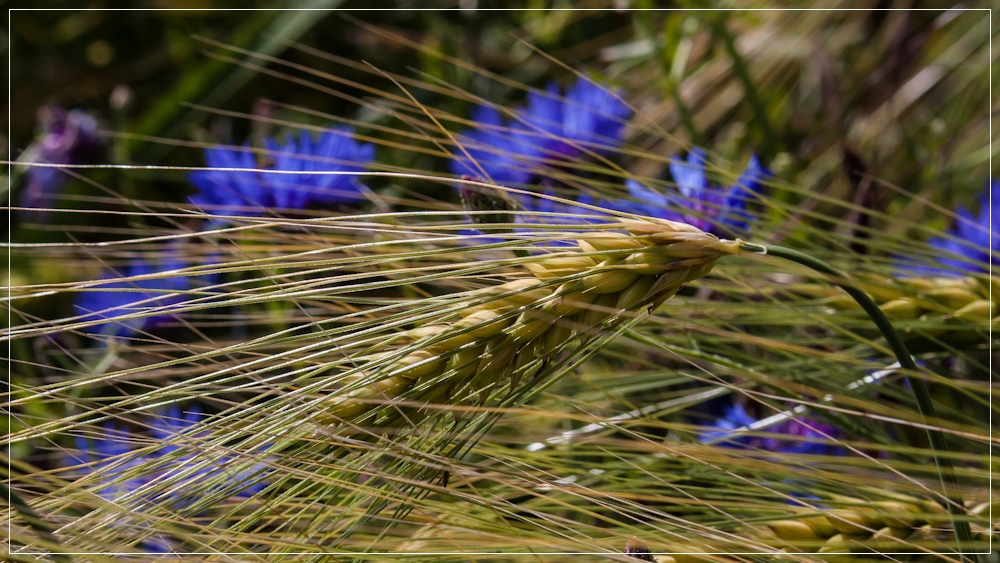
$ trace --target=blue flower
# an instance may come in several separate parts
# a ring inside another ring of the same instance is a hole
[[[217,215],[264,215],[268,209],[302,210],[312,205],[328,206],[363,199],[363,187],[354,176],[338,174],[285,174],[273,172],[214,170],[204,170],[191,173],[189,179],[198,191],[189,199],[194,203]],[[282,147],[272,139],[265,140],[266,158],[272,162],[271,170],[302,172],[362,172],[375,157],[375,145],[358,143],[353,140],[354,129],[344,126],[333,128],[322,134],[316,143],[305,130],[300,133],[298,140],[290,136]],[[241,148],[215,147],[205,150],[206,165],[211,168],[225,168],[260,169],[248,145]]]
[[[958,219],[949,231],[949,237],[936,236],[929,239],[927,244],[947,254],[936,259],[944,268],[906,264],[907,268],[918,272],[936,275],[963,275],[967,273],[987,272],[990,266],[990,249],[992,244],[993,253],[1000,251],[1000,231],[996,224],[1000,215],[1000,180],[988,181],[986,188],[979,196],[979,213],[977,217],[964,206],[959,206],[956,212]],[[904,262],[913,262],[908,260],[904,258]],[[993,221],[991,225],[991,210]]]
[[[661,193],[634,180],[627,180],[625,186],[633,200],[603,200],[600,205],[614,210],[688,223],[713,234],[727,236],[732,231],[745,231],[754,217],[747,207],[763,189],[763,183],[770,175],[770,171],[763,167],[755,155],[751,156],[747,166],[733,185],[727,188],[716,187],[710,184],[705,173],[705,152],[699,149],[692,149],[685,161],[672,159],[669,166],[673,179],[677,186],[676,193]]]
[[[545,94],[533,92],[528,94],[528,107],[515,113],[534,140],[534,144],[544,158],[575,158],[585,150],[604,152],[621,145],[625,122],[632,112],[630,108],[618,99],[620,92],[610,93],[602,86],[585,79],[580,79],[568,88],[564,100],[560,99],[558,84],[549,83]]]
[[[825,436],[838,437],[841,433],[837,428],[827,424],[809,420],[807,424],[793,418],[788,418],[762,430],[772,434],[799,438],[794,440],[775,437],[765,437],[754,436],[747,433],[733,434],[738,430],[752,425],[760,421],[747,413],[742,404],[732,403],[726,410],[724,415],[716,420],[698,439],[702,442],[713,442],[721,440],[720,445],[737,448],[746,447],[761,449],[777,453],[811,454],[818,455],[844,455],[845,450],[841,447],[825,443],[830,440]]]
[[[600,85],[585,79],[581,79],[567,90],[561,135],[578,143],[593,145],[592,149],[603,151],[621,144],[626,120],[631,116],[632,111],[621,99],[622,91],[609,91]]]
[[[282,148],[273,139],[266,139],[265,144],[274,160],[273,169],[282,171],[331,172],[362,172],[375,156],[375,145],[358,143],[353,140],[353,128],[339,127],[321,135],[318,143],[314,144],[307,131],[301,131],[298,144],[290,135]],[[271,206],[280,209],[303,209],[312,204],[327,206],[364,199],[359,183],[356,178],[348,175],[317,174],[311,175],[299,175],[263,173],[264,182],[272,198]]]
[[[227,475],[225,492],[236,498],[249,498],[263,490],[267,485],[262,479],[262,473],[266,470],[260,463],[249,469],[234,471],[227,466],[237,461],[231,457],[224,456],[182,478],[196,488],[205,480],[219,474]],[[150,432],[154,438],[166,444],[162,446],[154,453],[149,455],[148,459],[153,459],[171,454],[182,447],[172,443],[183,434],[187,434],[203,420],[204,416],[198,407],[193,407],[184,414],[177,405],[171,405],[164,414],[153,419]],[[179,491],[167,495],[167,499],[177,506],[182,507],[192,505],[197,499]],[[196,453],[190,453],[169,462],[178,469],[190,465],[200,464],[200,456]]]
[[[185,297],[177,293],[190,289],[192,285],[191,278],[180,275],[138,280],[124,279],[139,276],[158,274],[185,268],[186,264],[172,251],[167,251],[163,262],[155,263],[140,259],[135,259],[117,271],[106,270],[100,279],[107,280],[120,280],[100,284],[79,294],[75,301],[75,308],[86,320],[106,319],[110,322],[84,327],[87,332],[108,336],[128,337],[176,317],[173,313],[169,313],[125,319],[121,317],[137,313],[155,311],[183,301]]]
[[[561,99],[559,85],[550,82],[544,94],[532,92],[527,95],[528,107],[517,110],[513,119],[506,123],[497,109],[481,105],[473,111],[472,119],[480,127],[464,131],[458,137],[459,142],[468,154],[459,149],[449,167],[455,175],[487,176],[494,182],[501,184],[527,184],[536,176],[543,161],[578,158],[584,151],[605,152],[621,145],[625,121],[631,114],[631,110],[613,94],[589,80],[581,79],[566,90],[565,97]]]
[[[457,138],[462,147],[456,151],[460,155],[450,163],[450,171],[457,175],[466,175],[477,177],[488,176],[491,181],[498,184],[526,184],[533,176],[532,167],[539,157],[538,152],[521,131],[508,129],[497,109],[486,106],[479,106],[473,110],[472,119],[481,127],[465,131]]]
[[[204,170],[190,173],[189,180],[199,191],[189,198],[191,202],[217,215],[229,215],[244,214],[249,215],[262,214],[264,208],[268,207],[271,199],[264,191],[258,173],[247,171],[219,170]],[[214,147],[205,150],[206,163],[209,168],[236,169],[257,169],[255,159],[246,143],[240,150],[224,147]]]
[[[713,234],[723,234],[726,230],[745,231],[753,217],[746,205],[754,200],[754,195],[762,193],[764,181],[771,173],[761,166],[757,157],[752,155],[747,166],[735,183],[727,188],[712,186],[707,179],[705,172],[705,153],[700,149],[692,149],[689,153],[686,162],[671,158],[670,170],[682,198],[671,198],[683,216],[683,220]]]
[[[92,473],[99,473],[105,485],[96,492],[109,501],[118,501],[125,495],[131,495],[133,500],[130,510],[134,512],[142,505],[163,508],[183,509],[195,505],[201,497],[227,495],[231,498],[249,498],[266,488],[263,465],[257,465],[245,470],[233,470],[226,466],[237,461],[231,457],[214,458],[207,466],[196,452],[169,459],[165,457],[184,447],[178,438],[183,434],[189,439],[197,436],[191,432],[204,417],[196,406],[184,414],[175,404],[152,419],[150,432],[155,441],[163,443],[155,452],[140,454],[132,444],[148,443],[148,438],[144,439],[110,422],[105,424],[103,437],[90,441],[78,436],[76,440],[77,452],[70,461],[75,464],[88,463],[87,470]],[[140,545],[149,552],[162,553],[171,551],[172,542],[162,535],[153,535]],[[202,483],[221,474],[226,476],[224,488],[204,489]],[[168,481],[165,492],[155,496],[150,495],[155,483]],[[144,468],[154,468],[144,473]]]
[[[149,480],[144,476],[134,474],[136,469],[142,466],[145,458],[141,456],[130,456],[134,439],[128,431],[111,422],[106,422],[103,426],[103,435],[91,443],[80,435],[75,439],[77,452],[71,456],[71,464],[88,463],[87,472],[100,473],[106,485],[96,493],[109,502],[114,502],[126,495],[134,494]],[[140,547],[150,553],[167,553],[173,550],[169,539],[161,535],[154,535],[139,543]],[[126,478],[131,472],[133,476]]]

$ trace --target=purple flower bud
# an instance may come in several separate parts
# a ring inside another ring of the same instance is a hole
[[[69,111],[57,106],[43,106],[37,112],[37,138],[28,150],[28,161],[49,164],[77,164],[98,159],[104,145],[97,133],[97,122],[92,116],[80,110]],[[30,167],[25,174],[25,187],[21,197],[21,206],[30,208],[45,207],[53,207],[64,186],[67,174],[57,168],[43,167]],[[41,217],[45,217],[48,213],[40,210]]]

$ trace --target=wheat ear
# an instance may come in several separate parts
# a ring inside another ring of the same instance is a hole
[[[772,520],[766,524],[767,530],[753,529],[744,530],[739,533],[750,541],[774,546],[784,553],[816,553],[827,554],[823,560],[844,563],[851,561],[871,561],[863,557],[884,552],[911,553],[915,554],[932,553],[926,546],[930,544],[938,546],[954,538],[954,532],[943,527],[950,519],[949,512],[934,502],[894,493],[893,500],[869,501],[841,496],[833,499],[842,507],[822,512],[802,508],[778,520]],[[626,546],[626,554],[638,559],[658,563],[704,563],[708,561],[734,561],[738,559],[718,556],[699,556],[690,553],[706,550],[693,545],[667,543],[668,549],[674,555],[656,555],[637,538],[633,538]],[[976,540],[989,545],[989,531],[976,530]],[[984,510],[985,505],[971,511]]]
[[[404,336],[412,341],[405,355],[387,364],[384,356],[373,361],[374,370],[362,365],[342,380],[339,389],[330,396],[314,420],[322,425],[348,422],[380,426],[379,412],[392,402],[460,404],[478,396],[484,401],[486,394],[504,380],[512,384],[538,374],[549,359],[571,341],[590,338],[626,318],[658,306],[686,284],[709,273],[719,257],[739,252],[739,242],[722,240],[690,225],[668,221],[621,221],[615,225],[622,232],[606,231],[581,235],[575,245],[555,254],[529,257],[521,262],[527,275],[474,293],[475,304],[463,309],[452,322],[430,324],[407,332]],[[409,409],[406,415],[419,417],[426,409]]]
[[[1000,291],[1000,282],[977,277],[913,277],[897,279],[867,276],[858,279],[858,286],[872,297],[886,315],[895,320],[908,320],[929,318],[957,321],[945,326],[923,328],[924,333],[934,337],[963,338],[962,329],[986,328],[1000,324],[996,303],[990,300],[990,291]],[[835,310],[842,311],[860,310],[859,305],[849,296],[830,286],[809,284],[793,286],[793,292],[823,298],[823,304]]]

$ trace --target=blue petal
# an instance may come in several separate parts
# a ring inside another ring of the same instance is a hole
[[[987,271],[990,266],[990,247],[994,253],[1000,250],[1000,235],[996,227],[996,217],[1000,210],[1000,182],[994,180],[987,183],[986,189],[979,196],[980,211],[977,217],[966,208],[960,205],[956,210],[958,217],[948,232],[949,237],[937,236],[928,239],[928,245],[941,251],[944,255],[937,258],[937,262],[946,268],[939,268],[915,263],[906,256],[897,256],[902,268],[919,274],[936,275],[960,275]],[[993,210],[993,223],[990,215]]]
[[[530,92],[527,97],[527,106],[516,111],[516,117],[507,124],[498,111],[487,106],[479,106],[473,111],[472,120],[482,127],[461,132],[458,138],[468,153],[459,150],[450,165],[451,172],[457,175],[488,176],[492,181],[503,184],[524,184],[530,182],[543,162],[578,157],[583,148],[580,143],[600,145],[588,149],[602,151],[620,145],[624,122],[631,114],[631,110],[611,94],[587,80],[579,80],[566,91],[565,100],[561,99],[558,84],[549,83],[545,94]]]
[[[85,315],[89,319],[95,318],[113,320],[129,314],[175,304],[182,300],[182,296],[171,296],[168,292],[179,292],[189,288],[191,280],[185,276],[174,276],[157,279],[123,281],[123,278],[172,271],[185,267],[174,254],[168,253],[168,258],[161,264],[154,265],[142,260],[135,260],[120,271],[120,275],[106,270],[101,279],[111,280],[118,279],[122,281],[110,281],[77,296],[74,305],[78,314]],[[84,327],[85,331],[96,334],[127,337],[165,320],[173,318],[173,313],[126,319]],[[150,290],[146,291],[100,291],[100,288],[113,289]]]
[[[456,148],[456,158],[450,162],[450,171],[456,175],[466,175],[482,178],[484,173],[494,182],[505,185],[524,184],[530,180],[532,163],[538,161],[538,151],[532,145],[532,140],[523,133],[506,128],[498,111],[489,106],[479,106],[473,112],[473,120],[484,127],[466,130],[459,134],[458,138],[461,148]]]
[[[620,145],[626,120],[632,114],[631,109],[612,93],[588,80],[581,78],[567,90],[564,117],[563,135],[578,142],[605,145],[609,148]]]
[[[705,155],[703,150],[696,148],[692,148],[685,163],[671,157],[669,168],[672,176],[680,192],[686,198],[698,200],[705,191],[708,185],[707,179],[704,171]]]

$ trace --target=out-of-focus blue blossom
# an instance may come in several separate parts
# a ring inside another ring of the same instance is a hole
[[[134,473],[145,461],[144,456],[127,456],[133,449],[132,444],[135,440],[129,431],[111,422],[106,422],[103,426],[104,433],[102,437],[91,442],[82,437],[75,438],[77,453],[72,456],[71,464],[87,463],[87,471],[101,474],[107,486],[96,491],[100,496],[109,502],[113,502],[127,495],[133,494],[149,480],[145,477]],[[151,553],[167,553],[172,551],[172,545],[169,539],[161,535],[153,535],[139,544],[141,548]],[[132,477],[126,477],[132,472]]]
[[[515,111],[515,118],[507,121],[493,107],[481,106],[473,110],[472,119],[480,127],[462,132],[457,138],[469,155],[459,149],[450,166],[452,172],[457,175],[483,176],[484,172],[493,181],[500,184],[527,184],[533,179],[542,161],[577,158],[585,151],[605,152],[621,145],[625,121],[631,114],[631,109],[603,87],[586,79],[578,79],[561,98],[558,84],[550,83],[545,94],[534,92],[528,94],[526,107]]]
[[[180,275],[138,280],[124,279],[138,276],[158,274],[183,269],[186,265],[173,250],[162,253],[163,262],[155,263],[137,258],[116,272],[109,270],[102,275],[101,280],[119,280],[100,284],[79,294],[75,301],[76,313],[85,316],[85,320],[108,319],[109,322],[84,327],[85,331],[106,336],[128,337],[174,318],[173,313],[131,318],[120,318],[131,314],[157,310],[181,302],[185,296],[171,294],[185,291],[192,287],[191,277]]]
[[[625,122],[632,112],[620,99],[621,92],[610,93],[605,87],[585,79],[580,79],[567,89],[564,99],[560,99],[558,84],[549,83],[545,94],[533,92],[528,94],[528,107],[515,113],[526,126],[527,131],[545,158],[575,158],[585,150],[604,152],[621,145]]]
[[[193,172],[189,175],[189,180],[199,191],[190,198],[191,203],[205,207],[210,212],[217,215],[261,215],[271,199],[265,192],[258,173],[249,171],[219,170],[204,170]],[[256,162],[249,145],[245,144],[240,150],[222,146],[205,149],[205,159],[208,167],[214,169],[257,169]]]
[[[42,106],[37,113],[38,131],[36,140],[27,151],[26,160],[32,162],[67,165],[95,159],[105,146],[97,134],[97,122],[92,116],[80,110],[69,111],[57,106]],[[25,207],[52,207],[52,199],[58,196],[68,176],[58,168],[44,167],[29,167],[25,175],[25,188],[21,197],[21,205]]]
[[[353,128],[340,127],[321,135],[315,144],[307,131],[300,131],[298,142],[289,135],[284,146],[280,146],[272,139],[266,139],[265,144],[274,160],[273,170],[316,172],[320,171],[351,172],[362,172],[375,157],[375,145],[358,143],[353,140]],[[345,175],[300,175],[263,173],[264,181],[272,195],[273,207],[281,209],[302,209],[310,205],[332,205],[364,199],[361,190],[361,186],[356,177]]]
[[[718,235],[729,235],[731,231],[745,231],[753,217],[747,207],[763,189],[763,182],[772,174],[759,161],[755,155],[751,156],[747,166],[733,185],[726,188],[711,185],[705,173],[705,152],[699,149],[691,149],[686,161],[671,159],[670,171],[677,188],[677,193],[660,193],[634,180],[626,180],[626,188],[634,200],[601,201],[602,205],[615,210],[688,223],[708,232]]]
[[[198,190],[189,200],[216,215],[263,215],[270,209],[300,210],[312,205],[326,206],[357,201],[363,198],[363,187],[355,176],[340,174],[286,174],[270,172],[217,170],[204,170],[191,173],[189,179]],[[375,157],[375,145],[354,142],[352,128],[344,126],[325,131],[315,142],[307,131],[302,131],[297,139],[290,136],[282,146],[272,139],[266,139],[266,160],[271,163],[268,170],[306,172],[362,172]],[[205,150],[206,165],[211,168],[229,168],[258,169],[257,162],[248,145],[238,149],[230,147],[215,147]]]
[[[478,106],[472,112],[472,120],[478,124],[479,128],[466,130],[458,136],[458,140],[464,150],[457,149],[457,158],[450,163],[450,171],[456,175],[480,177],[487,176],[494,182],[502,185],[527,184],[534,175],[532,169],[539,157],[539,152],[521,130],[506,125],[498,110],[488,106]]]
[[[938,262],[947,268],[913,265],[911,260],[902,259],[907,268],[915,272],[936,275],[963,275],[967,273],[987,272],[990,266],[990,251],[992,243],[993,252],[1000,251],[1000,229],[997,225],[1000,215],[1000,181],[991,179],[979,197],[979,215],[975,215],[964,206],[959,206],[956,211],[958,218],[949,231],[949,237],[935,236],[928,240],[929,245],[943,251],[949,255],[938,258]]]
[[[169,462],[179,469],[185,466],[198,467],[191,475],[183,477],[185,481],[190,482],[193,487],[197,487],[206,479],[221,474],[227,475],[225,492],[236,498],[248,498],[262,491],[267,485],[261,479],[261,473],[265,470],[261,464],[247,470],[235,471],[226,466],[238,460],[231,457],[223,457],[219,459],[213,459],[211,463],[203,467],[198,453],[191,453]],[[204,419],[199,408],[194,407],[184,414],[179,407],[173,404],[164,414],[153,419],[151,433],[155,439],[164,442],[173,442],[180,436],[187,433]],[[198,499],[181,496],[182,491],[168,495],[176,506],[186,506],[194,503]],[[180,446],[168,443],[149,456],[152,458],[166,456],[178,450]],[[220,492],[213,489],[212,493]]]
[[[173,458],[166,458],[183,447],[183,435],[196,438],[190,432],[204,417],[196,407],[184,414],[176,404],[152,419],[150,434],[155,441],[166,443],[153,452],[129,456],[138,449],[133,444],[141,446],[149,443],[149,439],[134,435],[127,430],[112,423],[104,424],[104,436],[91,442],[79,436],[76,441],[78,453],[70,459],[73,464],[88,463],[88,471],[100,474],[108,485],[97,492],[108,501],[117,501],[127,494],[145,505],[171,509],[182,509],[196,504],[200,498],[210,495],[232,498],[250,498],[267,487],[262,474],[265,470],[261,464],[246,470],[236,470],[226,467],[238,461],[232,457],[214,458],[206,464],[198,453],[192,453]],[[144,541],[141,547],[152,553],[171,552],[171,541],[159,534]],[[226,476],[224,488],[203,489],[204,482],[221,474]],[[169,482],[169,490],[156,496],[151,495],[143,490],[146,486],[153,490],[154,482]],[[136,471],[141,468],[162,466],[166,468],[148,472]]]
[[[817,455],[841,455],[845,453],[843,448],[829,443],[827,436],[835,438],[842,435],[838,428],[827,424],[810,420],[805,424],[793,418],[786,419],[762,430],[772,434],[790,436],[788,438],[750,436],[746,433],[734,434],[737,430],[754,424],[759,421],[747,413],[742,404],[734,403],[727,408],[724,415],[716,420],[698,439],[702,442],[712,442],[719,441],[719,445],[730,447],[749,447],[779,453],[812,454]]]

